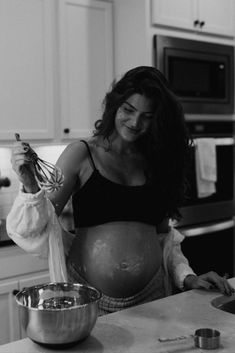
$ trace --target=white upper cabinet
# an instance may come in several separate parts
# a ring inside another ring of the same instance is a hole
[[[20,133],[22,140],[35,140],[79,138],[88,134],[94,129],[94,121],[100,117],[102,100],[113,79],[113,55],[112,2],[97,0],[0,0],[0,128],[0,141],[13,141],[15,132]]]
[[[210,33],[214,34],[221,35],[235,36],[235,4],[234,0],[197,0],[197,8],[198,18],[202,25],[201,30]]]
[[[152,25],[160,25],[191,30],[203,33],[228,36],[235,36],[235,7],[234,0],[152,0]]]
[[[195,0],[152,0],[152,23],[158,25],[170,26],[182,28],[189,29],[193,28],[194,18],[195,18],[196,6],[195,8],[196,3]]]
[[[94,128],[94,122],[101,117],[101,107],[102,101],[110,85],[113,78],[112,19],[112,4],[103,1],[93,0],[60,0],[59,16],[60,24],[60,59],[61,113],[62,115],[61,138],[73,138],[84,137],[89,134]]]
[[[0,112],[0,140],[14,139],[14,133],[18,132],[25,138],[52,138],[54,118],[53,114],[53,69],[52,52],[53,48],[52,33],[52,0],[0,0]]]

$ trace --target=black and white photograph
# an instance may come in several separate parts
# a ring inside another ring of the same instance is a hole
[[[50,353],[54,351],[81,353],[191,353],[212,351],[227,353],[235,353],[235,106],[235,0],[0,0],[0,259],[0,353]]]

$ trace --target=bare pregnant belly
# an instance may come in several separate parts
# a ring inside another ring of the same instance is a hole
[[[114,297],[128,297],[140,291],[151,279],[158,270],[162,261],[162,253],[155,227],[147,224],[132,222],[113,222],[93,227],[79,229],[79,233],[75,239],[70,250],[69,259],[73,261],[78,271],[89,283],[97,288],[107,295]]]

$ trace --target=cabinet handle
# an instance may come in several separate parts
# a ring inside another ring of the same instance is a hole
[[[66,128],[62,131],[66,134],[70,133],[70,129],[68,128]]]
[[[195,20],[194,23],[194,25],[195,27],[199,25],[200,21],[199,23],[199,20]]]
[[[12,293],[15,297],[20,291],[16,289],[15,288],[12,292]]]
[[[205,25],[205,21],[201,21],[200,24],[200,28],[201,28]]]

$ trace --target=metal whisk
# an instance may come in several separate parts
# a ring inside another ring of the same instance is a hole
[[[35,177],[39,186],[43,188],[48,192],[51,192],[58,191],[61,186],[63,185],[64,177],[64,176],[61,170],[53,164],[39,158],[36,152],[32,149],[28,143],[24,142],[23,143],[28,149],[27,154],[28,158],[30,158],[34,166],[34,171]],[[21,136],[17,133],[16,132],[15,137],[17,141],[21,141],[20,137]]]

